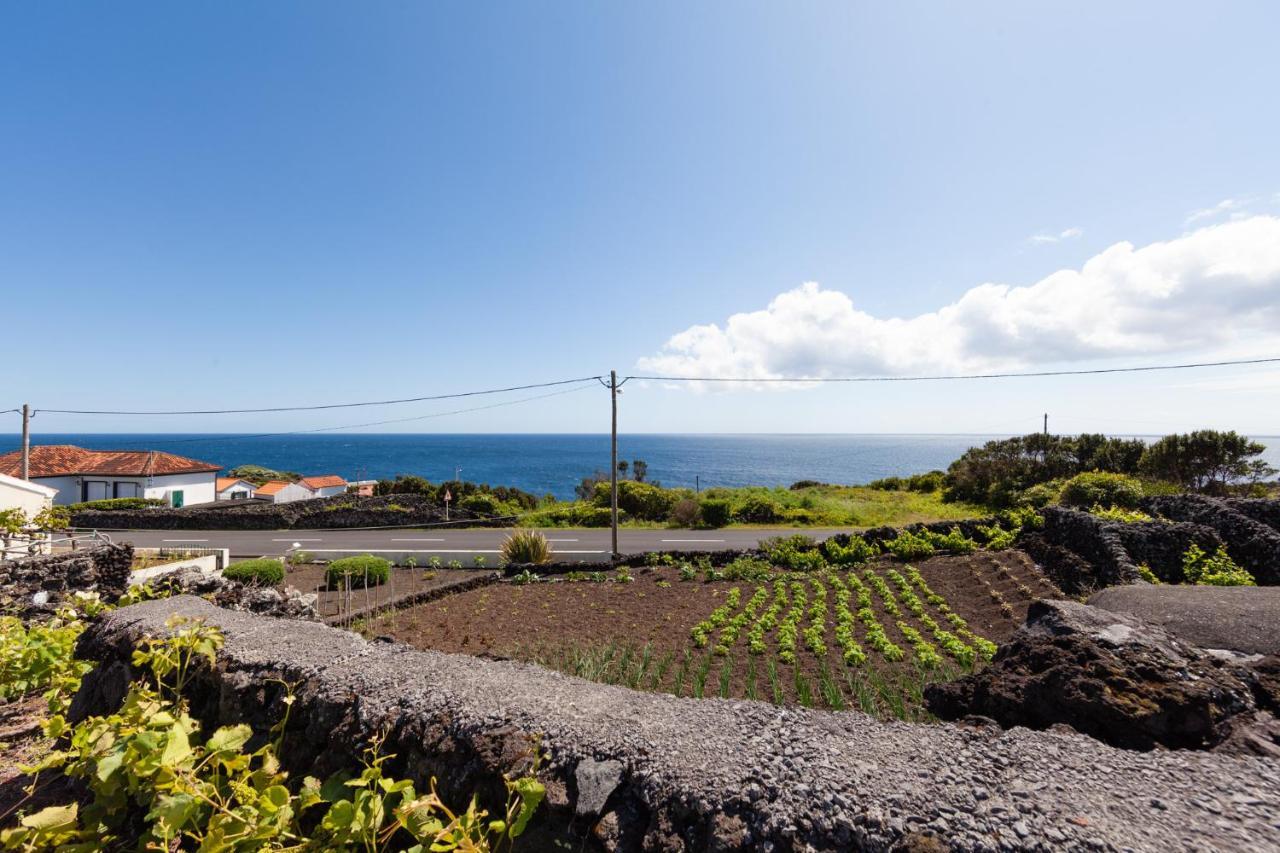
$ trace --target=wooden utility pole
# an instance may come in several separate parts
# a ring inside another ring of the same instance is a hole
[[[1043,417],[1044,419],[1043,433],[1047,438],[1048,434],[1048,413],[1045,413]]]
[[[615,561],[619,558],[618,533],[618,488],[617,475],[618,471],[617,446],[617,398],[619,391],[616,370],[611,370],[610,374],[611,408],[612,412],[611,437],[611,463],[610,467],[611,485],[611,506],[612,556]]]
[[[22,438],[21,461],[21,476],[23,480],[29,480],[30,432],[30,428],[29,424],[31,415],[29,404],[24,404],[22,408]]]

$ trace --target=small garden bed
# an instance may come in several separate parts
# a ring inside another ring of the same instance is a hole
[[[318,595],[316,607],[322,619],[329,621],[346,617],[353,618],[366,611],[390,607],[404,600],[496,576],[493,569],[430,569],[393,567],[386,583],[364,587],[356,586],[350,590],[342,589],[329,589],[326,583],[326,564],[303,564],[288,567],[282,586],[291,586],[305,593]]]
[[[946,631],[971,650],[1004,642],[1021,623],[1034,598],[1060,595],[1021,551],[1005,551],[934,557],[912,564],[919,574],[910,573],[907,564],[884,557],[855,569],[833,568],[818,572],[775,572],[757,580],[683,580],[677,567],[646,568],[620,573],[580,573],[552,581],[494,585],[449,596],[368,622],[367,631],[421,648],[529,661],[592,680],[687,696],[745,698],[833,709],[857,708],[881,717],[924,719],[921,698],[924,683],[955,678],[982,664],[977,650],[972,661],[955,659],[938,643],[936,630]],[[892,652],[876,650],[868,622],[859,618],[859,584]],[[757,630],[753,652],[752,629],[775,605],[773,624]],[[913,613],[899,582],[906,584],[922,613]],[[694,628],[714,621],[700,644]],[[723,634],[736,617],[737,631]],[[948,620],[948,610],[966,627]]]

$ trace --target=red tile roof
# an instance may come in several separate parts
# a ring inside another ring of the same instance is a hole
[[[343,477],[336,475],[316,475],[301,478],[297,483],[309,489],[314,490],[327,487],[346,486],[347,484]]]
[[[276,494],[286,487],[292,484],[288,481],[274,480],[259,486],[255,489],[255,494],[259,496],[268,496]]]
[[[79,475],[154,476],[170,474],[212,472],[221,471],[221,466],[159,451],[107,451],[89,450],[71,445],[45,445],[31,447],[29,463],[30,476],[34,478]],[[21,476],[21,450],[0,455],[0,472],[12,476]]]
[[[231,487],[242,483],[249,486],[252,490],[254,488],[253,484],[248,481],[241,478],[229,477],[219,477],[216,481],[216,491],[221,492]]]

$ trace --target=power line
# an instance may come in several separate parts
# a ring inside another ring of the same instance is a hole
[[[298,406],[215,410],[159,411],[83,410],[39,409],[35,411],[65,414],[115,415],[191,415],[238,414],[304,411],[379,406],[470,397],[573,384],[598,380],[599,375],[577,378],[483,390],[376,401],[338,403]]]
[[[854,383],[935,381],[1046,377],[1160,371],[1200,368],[1280,363],[1280,356],[1254,359],[1126,367],[1026,372],[1010,372],[975,374],[896,376],[779,378],[713,377],[634,375],[625,378],[630,379],[671,382],[765,383]]]
[[[177,444],[211,442],[233,440],[265,438],[317,433],[409,422],[492,409],[574,393],[590,388],[590,385],[583,384],[573,388],[512,400],[487,405],[401,418],[337,426],[258,434],[235,434],[194,438],[149,440],[148,444]],[[579,381],[592,382],[594,378]]]

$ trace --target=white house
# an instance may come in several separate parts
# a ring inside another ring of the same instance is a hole
[[[57,494],[56,490],[50,487],[0,473],[0,510],[16,508],[22,510],[28,519],[34,518],[37,514],[51,505]]]
[[[339,475],[319,475],[317,476],[309,476],[301,478],[298,483],[311,491],[313,497],[326,497],[343,494],[347,491],[348,483]]]
[[[160,499],[175,507],[214,501],[216,496],[216,476],[221,466],[159,451],[108,451],[90,450],[70,445],[45,445],[30,448],[29,475],[31,481],[56,490],[55,504],[69,504],[91,500],[132,497]],[[21,450],[0,455],[0,473],[13,477],[21,477]]]
[[[257,488],[255,484],[243,479],[231,477],[219,477],[216,481],[216,500],[248,500],[254,497]]]
[[[272,480],[255,489],[255,498],[264,499],[273,503],[285,503],[302,500],[306,500],[317,497],[311,490],[297,483],[279,480]]]

